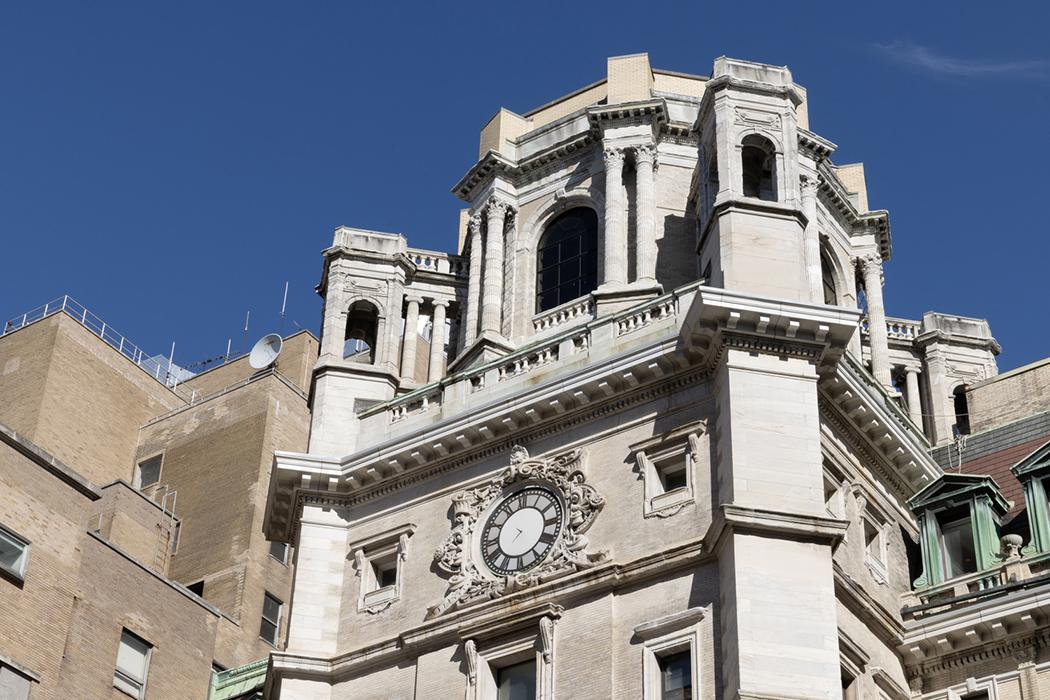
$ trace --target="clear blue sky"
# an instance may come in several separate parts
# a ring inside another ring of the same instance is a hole
[[[0,13],[0,317],[6,318],[68,292],[148,351],[165,352],[177,340],[176,361],[184,364],[223,352],[231,335],[237,348],[246,309],[252,310],[251,338],[276,328],[283,283],[291,281],[288,317],[316,331],[321,306],[313,289],[333,227],[342,224],[405,233],[414,246],[452,250],[459,203],[448,191],[475,160],[479,129],[499,106],[522,112],[604,76],[606,56],[647,51],[654,66],[706,75],[718,54],[789,66],[810,94],[811,128],[840,145],[836,162],[866,162],[871,207],[890,209],[895,253],[885,272],[888,313],[913,319],[930,309],[989,318],[1004,351],[999,364],[1004,370],[1050,355],[1050,325],[1041,299],[1049,250],[1046,214],[1050,149],[1044,124],[1050,109],[1050,10],[1045,3],[714,3],[674,0],[642,3],[355,2],[327,3],[6,3]]]

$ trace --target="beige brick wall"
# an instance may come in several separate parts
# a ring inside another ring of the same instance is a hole
[[[276,364],[277,370],[294,384],[305,391],[309,391],[313,368],[318,356],[319,341],[307,331],[302,331],[285,339]],[[185,382],[184,388],[197,391],[198,396],[206,396],[222,390],[247,379],[258,371],[249,365],[247,355],[225,365],[220,365]]]
[[[1017,369],[971,386],[967,392],[967,398],[971,429],[975,433],[985,431],[1050,409],[1050,360],[1044,360]]]
[[[57,314],[0,339],[0,398],[0,421],[8,424],[63,461],[72,465],[84,476],[96,484],[105,484],[117,479],[131,480],[138,430],[150,417],[180,405],[183,401],[85,328],[64,314]]]

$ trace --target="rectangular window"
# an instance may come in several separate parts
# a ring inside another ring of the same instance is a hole
[[[397,558],[396,553],[375,559],[371,562],[375,579],[375,587],[378,589],[389,587],[396,585],[397,579]]]
[[[658,461],[654,461],[661,484],[664,493],[687,488],[688,482],[687,475],[688,457],[684,452]]]
[[[150,656],[152,647],[149,643],[125,629],[123,629],[118,649],[115,671],[113,681],[113,686],[134,698],[144,698]]]
[[[692,665],[691,654],[690,650],[684,650],[657,656],[657,661],[660,677],[660,700],[692,700]]]
[[[287,563],[289,547],[287,543],[274,541],[270,543],[270,556],[277,560],[283,564]]]
[[[536,700],[536,664],[534,660],[524,662],[496,669],[497,700]]]
[[[940,523],[944,573],[946,578],[953,578],[977,571],[975,549],[970,518],[968,516]]]
[[[7,529],[0,527],[0,569],[20,580],[24,580],[30,547],[30,543]]]
[[[273,646],[277,646],[278,641],[282,604],[280,600],[268,593],[264,594],[262,617],[260,627],[260,637]]]
[[[162,455],[159,454],[142,461],[138,463],[135,472],[134,486],[140,489],[155,484],[159,481],[162,461]]]

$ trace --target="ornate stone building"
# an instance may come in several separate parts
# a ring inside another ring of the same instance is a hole
[[[1030,590],[1033,577],[1016,573],[1027,551],[998,530],[1011,506],[991,477],[946,474],[943,456],[969,428],[968,389],[995,381],[998,346],[983,320],[929,312],[920,322],[886,316],[882,267],[892,254],[888,212],[868,207],[863,165],[834,165],[834,144],[809,129],[807,93],[784,68],[719,57],[709,78],[651,69],[646,54],[609,59],[607,78],[521,116],[501,109],[481,131],[479,159],[453,188],[466,203],[456,256],[413,249],[398,235],[340,227],[326,252],[319,289],[325,304],[320,355],[315,371],[309,451],[276,453],[266,519],[267,536],[296,545],[297,559],[287,650],[271,654],[267,696],[292,700],[363,698],[953,698],[1050,697],[1039,610],[992,624],[947,622],[956,610],[942,601],[974,591]],[[1023,473],[1043,474],[1042,456]]]

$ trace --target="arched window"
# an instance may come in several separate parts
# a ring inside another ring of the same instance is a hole
[[[823,302],[827,305],[838,305],[838,300],[832,265],[827,256],[826,252],[822,250],[820,255],[821,269],[821,274],[823,293]]]
[[[343,358],[354,362],[373,363],[378,329],[378,311],[374,305],[369,302],[361,300],[353,303],[348,309],[343,354]]]
[[[554,219],[541,237],[537,252],[537,312],[545,311],[589,293],[597,287],[597,233],[598,221],[596,212],[590,208],[578,207],[565,212]]]
[[[750,134],[743,139],[741,153],[743,180],[743,194],[748,197],[754,197],[767,201],[777,201],[775,177],[775,148],[769,140],[756,134]]]
[[[970,434],[970,425],[966,393],[966,386],[960,385],[953,391],[954,409],[956,422],[955,424],[959,435],[966,435]]]

